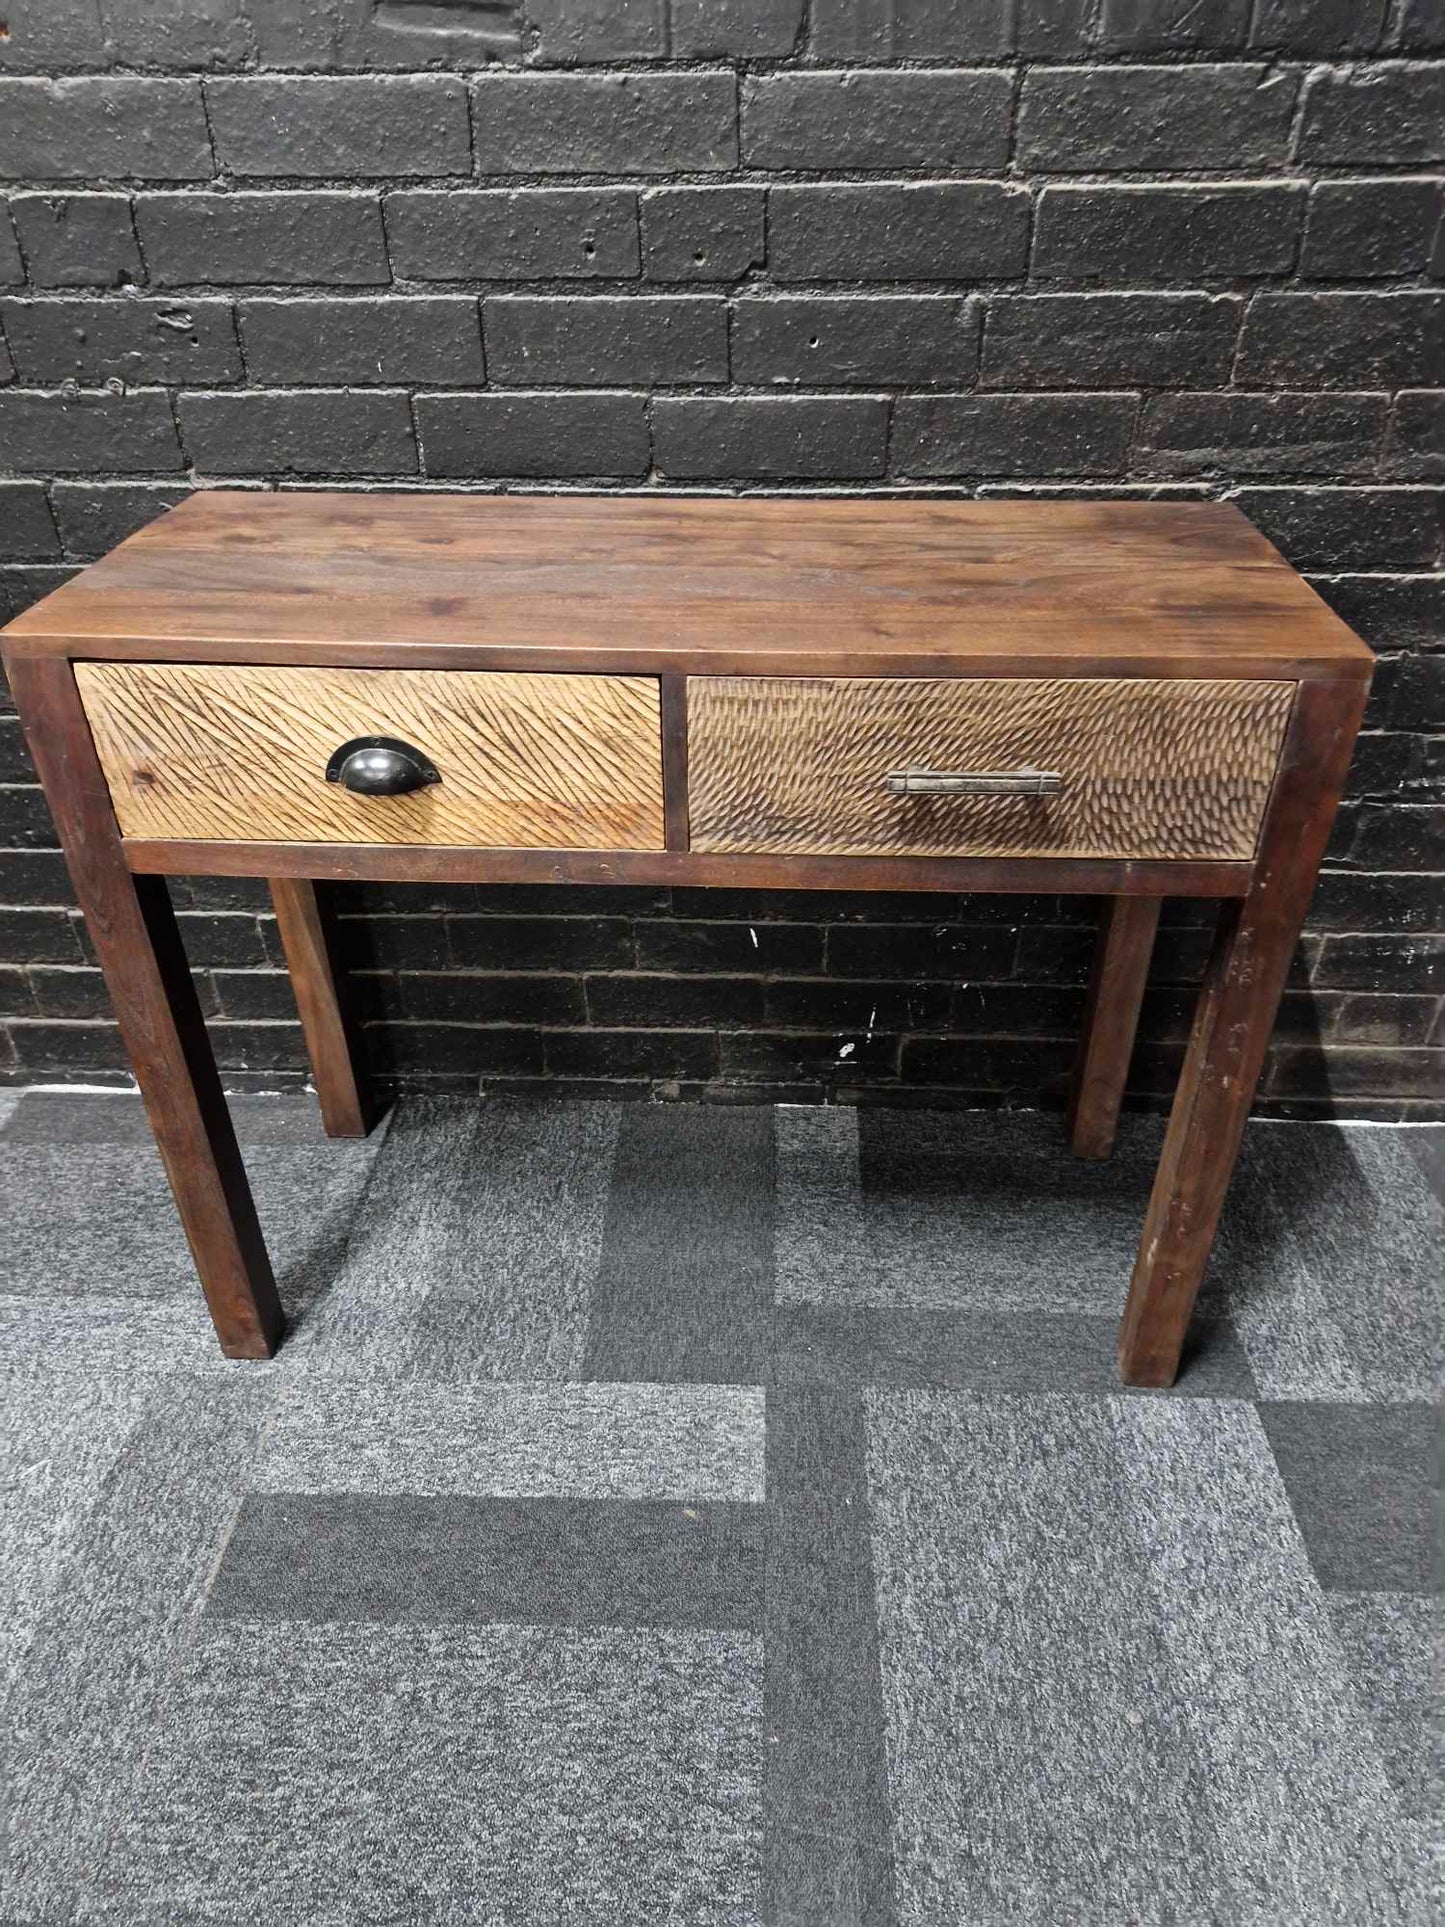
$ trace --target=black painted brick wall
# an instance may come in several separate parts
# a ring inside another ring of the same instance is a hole
[[[1263,1087],[1269,1109],[1391,1116],[1439,1111],[1445,926],[1440,830],[1445,321],[1442,315],[1445,0],[650,0],[201,0],[149,9],[107,0],[10,0],[0,53],[0,467],[0,605],[16,611],[194,486],[667,487],[1212,495],[1234,498],[1380,653],[1378,688]],[[1093,905],[1077,901],[521,889],[350,889],[345,936],[377,1072],[401,1083],[898,1101],[1058,1102],[1080,1014]],[[123,1080],[124,1063],[13,716],[0,715],[0,1078]],[[272,1088],[305,1075],[263,887],[202,881],[177,888],[191,952],[231,1085]],[[1133,1085],[1143,1103],[1168,1089],[1207,938],[1207,915],[1176,905],[1163,932]]]

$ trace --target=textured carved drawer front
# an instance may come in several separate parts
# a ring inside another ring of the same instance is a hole
[[[890,679],[698,678],[688,682],[691,847],[705,852],[1248,859],[1253,853],[1296,687],[1295,683],[1121,679]],[[1029,770],[1057,773],[1062,785],[1050,794],[897,794],[884,787],[889,773],[906,771],[1010,773]]]
[[[588,675],[94,663],[77,665],[77,678],[123,835],[148,839],[336,842],[659,850],[663,845],[659,686],[655,679]],[[368,735],[399,739],[431,759],[441,782],[404,795],[358,795],[324,778],[328,760],[347,741]]]

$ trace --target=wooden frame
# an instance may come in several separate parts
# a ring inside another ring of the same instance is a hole
[[[513,541],[517,506],[414,497],[389,513],[385,498],[197,497],[19,619],[3,636],[9,679],[168,1174],[223,1350],[231,1357],[267,1357],[282,1336],[283,1315],[163,878],[168,874],[218,873],[268,878],[328,1133],[360,1136],[371,1122],[318,885],[334,880],[621,883],[832,890],[1091,893],[1106,898],[1068,1127],[1076,1155],[1105,1157],[1114,1138],[1159,909],[1168,894],[1221,900],[1220,927],[1173,1106],[1120,1330],[1120,1372],[1127,1383],[1160,1387],[1172,1381],[1365,702],[1372,658],[1235,513],[1210,505],[1032,505],[1036,519],[1116,539],[1128,581],[1140,564],[1128,545],[1135,522],[1175,566],[1199,572],[1193,591],[1202,610],[1217,596],[1245,637],[1170,631],[1126,610],[1116,648],[1059,642],[1058,604],[1042,591],[1015,653],[953,632],[947,649],[929,647],[906,596],[877,615],[865,644],[835,610],[830,631],[770,648],[740,636],[681,644],[665,584],[644,634],[633,609],[606,642],[524,641],[520,609],[488,644],[470,637],[466,597],[433,597],[418,619],[427,636],[375,641],[341,583],[309,642],[239,592],[207,592],[208,569],[224,584],[252,514],[284,548],[304,526],[425,529],[434,499],[436,525],[484,547],[476,530],[500,519]],[[808,675],[1233,675],[1298,683],[1252,861],[705,854],[689,848],[687,675]],[[76,661],[147,660],[547,669],[659,675],[665,849],[616,852],[377,844],[148,841],[123,839],[77,686]],[[758,504],[661,502],[620,515],[614,503],[548,511],[573,541],[593,530],[604,549],[620,527],[685,531],[694,543],[799,523],[797,507],[759,521]],[[984,580],[994,561],[982,537],[996,527],[1016,546],[1031,525],[1017,504],[894,505],[892,517],[918,521],[921,551],[942,535],[982,544]],[[825,552],[851,518],[832,503],[811,505],[801,536]],[[852,517],[868,540],[900,543],[896,525],[872,511]],[[877,569],[866,547],[841,547],[871,594]],[[219,632],[256,622],[256,636],[188,633],[196,620]],[[681,566],[660,539],[666,576]],[[948,602],[937,622],[958,626]]]

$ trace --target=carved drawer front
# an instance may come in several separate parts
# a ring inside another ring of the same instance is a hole
[[[656,679],[590,675],[117,663],[77,664],[77,679],[123,835],[147,839],[419,844],[646,850],[664,847],[659,689]],[[402,748],[415,753],[406,793],[356,793],[346,782],[366,781],[366,757],[351,765],[338,753],[369,737],[396,746],[371,763],[370,780],[384,786]]]
[[[833,679],[717,677],[688,680],[691,847],[704,852],[1083,857],[1246,860],[1252,857],[1295,692],[1295,683],[1119,679]]]

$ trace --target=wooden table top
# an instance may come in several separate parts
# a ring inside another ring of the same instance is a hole
[[[7,652],[95,657],[792,675],[1094,674],[1227,677],[1368,677],[1373,656],[1233,506],[1211,502],[882,499],[200,491],[18,618],[2,634]]]

